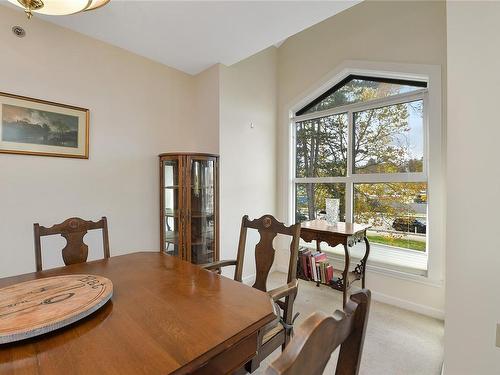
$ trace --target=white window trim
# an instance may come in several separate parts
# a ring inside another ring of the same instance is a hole
[[[304,114],[299,116],[292,116],[291,119],[296,122],[339,114],[349,112],[349,111],[356,112],[388,106],[422,99],[424,94],[428,92],[427,88],[423,89],[419,89],[408,93],[399,94],[388,97],[375,99],[365,102],[354,103],[316,112]]]
[[[424,97],[424,148],[424,172],[416,174],[412,173],[410,177],[412,181],[427,181],[428,207],[427,215],[428,235],[427,243],[428,263],[427,281],[441,284],[444,276],[444,156],[442,113],[441,84],[441,67],[434,65],[406,64],[359,61],[353,60],[344,62],[336,69],[328,74],[315,85],[286,106],[286,145],[285,149],[287,157],[283,159],[286,163],[287,179],[284,206],[289,224],[294,221],[294,209],[295,199],[294,195],[295,173],[295,165],[294,122],[298,119],[305,119],[307,115],[298,116],[294,118],[294,113],[349,75],[361,75],[412,80],[427,81],[428,87],[422,91],[428,92]],[[316,118],[320,115],[343,112],[341,107],[314,113],[311,118]],[[329,177],[322,181],[315,178],[302,179],[303,182],[341,182],[336,177]],[[393,98],[397,101],[412,95],[422,95],[421,91],[405,94]],[[346,196],[346,211],[352,203],[352,192]],[[358,108],[380,104],[375,101],[367,103],[360,103]],[[400,182],[406,179],[400,174],[394,174],[394,178]],[[383,182],[375,175],[369,175],[373,182]],[[352,124],[349,122],[349,131],[352,132]],[[388,103],[388,99],[383,99],[383,103]],[[413,278],[412,274],[408,276],[409,280]],[[363,181],[368,177],[364,174]],[[349,171],[353,166],[347,166]],[[346,177],[341,177],[343,183]],[[353,134],[349,134],[351,140]],[[389,276],[392,271],[388,270]]]

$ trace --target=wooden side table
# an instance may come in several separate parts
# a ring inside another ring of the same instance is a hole
[[[345,263],[344,270],[334,270],[334,272],[341,273],[341,277],[335,278],[328,284],[324,284],[343,292],[343,306],[345,306],[347,299],[347,292],[351,285],[354,281],[361,280],[362,284],[362,288],[365,288],[365,278],[366,264],[370,250],[370,245],[365,232],[372,226],[362,224],[338,222],[332,225],[323,220],[317,219],[301,223],[301,233],[300,237],[307,242],[316,241],[318,251],[321,251],[320,246],[320,242],[325,241],[329,246],[334,247],[341,244],[344,248],[345,254]],[[350,257],[349,248],[362,241],[365,241],[365,253],[363,257],[355,267],[353,271],[349,271],[350,261]]]

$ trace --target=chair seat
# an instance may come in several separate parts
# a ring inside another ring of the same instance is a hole
[[[266,343],[282,331],[285,330],[283,326],[280,322],[281,311],[279,306],[278,305],[278,304],[271,300],[271,304],[273,305],[274,315],[275,313],[275,319],[266,325],[263,329],[263,343]]]
[[[270,330],[266,332],[263,337],[263,343],[267,343],[269,341],[281,332],[285,330],[284,329],[283,325],[278,322],[275,326],[269,329]]]

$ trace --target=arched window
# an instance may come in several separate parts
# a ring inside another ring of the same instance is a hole
[[[373,230],[368,233],[371,242],[404,249],[426,251],[427,219],[427,187],[426,114],[427,82],[355,75],[349,75],[330,89],[297,111],[293,116],[294,168],[295,221],[299,222],[317,218],[324,214],[326,197],[340,199],[340,221],[369,223],[373,225]]]

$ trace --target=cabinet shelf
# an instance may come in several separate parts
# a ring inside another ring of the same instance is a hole
[[[168,209],[165,209],[164,214],[165,217],[179,217],[179,212],[178,210],[174,210],[170,209],[166,208]]]
[[[213,256],[214,252],[215,251],[207,251],[203,253],[199,253],[196,255],[200,256],[207,257]]]
[[[204,263],[218,260],[219,255],[218,204],[218,155],[181,153],[183,154],[160,154],[160,183],[161,243],[162,251],[194,263]]]
[[[214,212],[191,212],[191,218],[200,218],[213,217],[215,215]]]
[[[166,231],[165,236],[165,242],[167,243],[178,244],[179,240],[179,237],[178,232],[170,231]]]
[[[213,243],[214,239],[213,237],[208,237],[208,236],[206,237],[202,237],[192,238],[191,241],[191,245],[197,245],[208,244]]]

